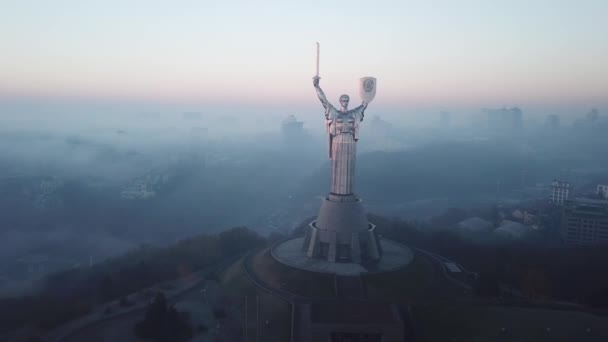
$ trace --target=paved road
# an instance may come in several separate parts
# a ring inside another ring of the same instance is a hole
[[[429,291],[433,291],[436,298],[465,298],[470,299],[472,294],[472,289],[471,285],[456,277],[450,272],[446,266],[446,263],[452,263],[458,265],[462,272],[462,274],[467,274],[468,272],[465,268],[450,260],[440,255],[424,250],[417,248],[413,248],[419,256],[425,257],[431,261],[435,271],[434,273],[436,277],[432,287],[427,290]]]

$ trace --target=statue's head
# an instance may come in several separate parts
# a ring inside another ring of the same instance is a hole
[[[344,94],[340,96],[339,101],[343,109],[347,109],[348,107],[349,101],[350,99],[348,95]]]

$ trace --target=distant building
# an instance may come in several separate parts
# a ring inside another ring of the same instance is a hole
[[[520,131],[523,127],[523,114],[521,109],[517,107],[512,108],[492,109],[484,109],[484,113],[487,115],[487,119],[488,129],[495,131],[501,131],[505,132],[512,131]]]
[[[390,122],[376,115],[370,119],[366,118],[368,125],[366,129],[367,138],[362,148],[367,151],[394,151],[403,149],[405,145],[402,139],[403,138],[399,130],[393,126]]]
[[[560,126],[560,116],[558,115],[548,115],[546,119],[545,126],[550,129],[554,130],[559,128]]]
[[[608,199],[608,185],[597,184],[597,194],[600,198],[604,199]]]
[[[522,223],[527,226],[530,226],[535,229],[538,228],[539,222],[538,212],[524,209],[515,209],[511,214],[512,218],[516,221]]]
[[[379,116],[375,115],[377,116],[374,116],[369,124],[370,128],[368,129],[376,131],[379,133],[385,134],[390,133],[393,128],[391,123],[388,122],[384,120]]]
[[[42,255],[27,255],[18,259],[17,262],[25,266],[29,275],[38,274],[38,275],[47,273],[47,271],[49,260],[48,256]]]
[[[599,116],[599,112],[596,108],[592,108],[587,114],[586,116],[587,120],[591,122],[595,122],[598,120]]]
[[[567,201],[562,209],[561,226],[561,233],[562,241],[568,245],[586,245],[603,244],[608,243],[608,201],[604,200],[582,199],[577,199],[573,201]]]
[[[583,118],[578,119],[573,122],[572,126],[579,129],[599,131],[605,132],[606,128],[608,128],[608,117],[599,115],[601,114],[596,108],[592,108]]]
[[[50,257],[46,255],[38,254],[26,254],[16,260],[16,266],[20,267],[25,276],[30,279],[37,279],[51,273],[71,268],[75,266],[75,262],[66,258],[56,257]]]
[[[283,120],[281,128],[282,134],[286,137],[300,136],[303,132],[303,126],[304,122],[298,121],[294,115],[289,115]]]
[[[566,200],[568,200],[571,190],[571,186],[569,182],[554,180],[551,184],[550,202],[555,205],[559,206],[563,205]]]

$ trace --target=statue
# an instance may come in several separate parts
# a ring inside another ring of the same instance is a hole
[[[329,140],[329,157],[332,161],[332,174],[331,193],[339,195],[349,195],[353,193],[353,186],[356,156],[356,143],[359,138],[359,124],[364,118],[364,113],[369,103],[364,102],[359,106],[349,111],[348,107],[350,99],[348,95],[344,94],[340,96],[339,100],[340,104],[340,109],[336,109],[327,99],[319,84],[320,77],[316,76],[313,79],[313,84],[316,90],[318,96],[325,110],[326,128]]]
[[[323,199],[319,213],[316,220],[310,223],[310,228],[307,232],[302,247],[307,253],[308,257],[318,257],[326,259],[331,262],[343,261],[359,263],[363,260],[379,260],[382,253],[381,247],[373,224],[368,222],[360,199],[353,192],[357,142],[359,138],[359,126],[364,117],[365,111],[370,101],[374,98],[376,90],[376,79],[372,77],[364,77],[360,79],[360,93],[363,104],[349,111],[348,106],[350,99],[349,95],[340,95],[340,110],[333,106],[327,99],[320,86],[319,67],[319,46],[317,42],[316,59],[316,74],[313,78],[313,85],[325,110],[326,130],[328,135],[332,177],[330,194]]]

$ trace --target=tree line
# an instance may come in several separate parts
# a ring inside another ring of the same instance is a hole
[[[13,298],[0,299],[0,332],[5,332],[24,327],[28,327],[37,332],[44,332],[90,312],[99,304],[122,298],[158,283],[188,275],[196,271],[214,265],[225,259],[242,254],[251,249],[268,244],[267,240],[253,231],[245,227],[236,227],[214,235],[206,234],[184,239],[174,245],[166,247],[142,246],[121,256],[109,259],[90,268],[76,268],[49,275],[45,280],[43,288],[35,295]]]
[[[440,230],[429,224],[387,219],[382,217],[370,215],[370,220],[376,224],[379,233],[383,236],[411,246],[431,251],[444,256],[461,264],[469,270],[479,273],[478,291],[482,294],[497,296],[502,295],[498,284],[506,284],[530,299],[542,299],[570,301],[593,308],[608,308],[608,246],[582,246],[576,247],[547,245],[535,240],[506,241],[500,244],[490,244],[476,243],[453,231]]]

